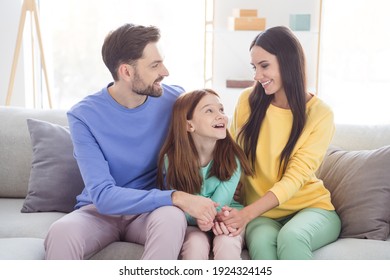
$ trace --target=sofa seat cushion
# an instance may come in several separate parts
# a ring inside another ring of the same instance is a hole
[[[25,199],[0,198],[0,238],[22,237],[45,238],[49,228],[52,223],[65,215],[65,213],[57,212],[22,213],[21,210],[24,200]]]
[[[390,260],[390,236],[386,241],[378,240],[363,239],[349,238],[341,238],[334,242],[319,249],[314,252],[314,259],[319,260]]]
[[[44,239],[38,238],[0,238],[0,260],[43,260],[45,254],[44,243]]]
[[[126,242],[113,242],[103,249],[91,257],[89,259],[96,260],[140,260],[144,250],[144,246],[139,244],[132,243]]]
[[[89,259],[96,260],[137,260],[141,258],[144,250],[144,246],[139,244],[132,243],[126,242],[115,242],[110,244],[102,250],[95,254]],[[242,250],[241,258],[244,260],[250,259],[247,249]]]

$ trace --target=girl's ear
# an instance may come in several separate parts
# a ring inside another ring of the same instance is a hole
[[[190,132],[194,132],[195,130],[195,129],[191,121],[187,120],[187,131]]]

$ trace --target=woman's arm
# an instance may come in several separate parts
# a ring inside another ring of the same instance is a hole
[[[318,105],[318,106],[309,110],[308,115],[308,119],[305,125],[305,128],[300,137],[288,162],[287,168],[281,179],[273,185],[270,190],[276,195],[280,203],[283,204],[289,200],[305,185],[308,180],[312,179],[321,164],[334,134],[334,128],[333,115],[331,111],[326,109],[326,107]]]

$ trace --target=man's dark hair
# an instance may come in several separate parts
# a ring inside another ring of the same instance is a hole
[[[145,26],[130,24],[124,24],[124,25],[110,32],[105,39],[102,48],[102,57],[105,64],[109,70],[114,80],[117,81],[118,79],[117,71],[119,66],[123,63],[134,65],[136,61],[142,57],[145,46],[150,43],[157,42],[160,38],[160,33],[159,29],[153,26]]]

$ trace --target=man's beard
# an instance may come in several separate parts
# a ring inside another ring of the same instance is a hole
[[[163,76],[155,80],[153,84],[148,86],[145,86],[145,84],[138,74],[139,73],[135,72],[134,78],[132,91],[140,95],[144,95],[154,97],[160,97],[162,94],[163,90],[161,87],[157,87],[157,89],[154,85],[153,87],[154,83],[159,82],[163,80]]]

